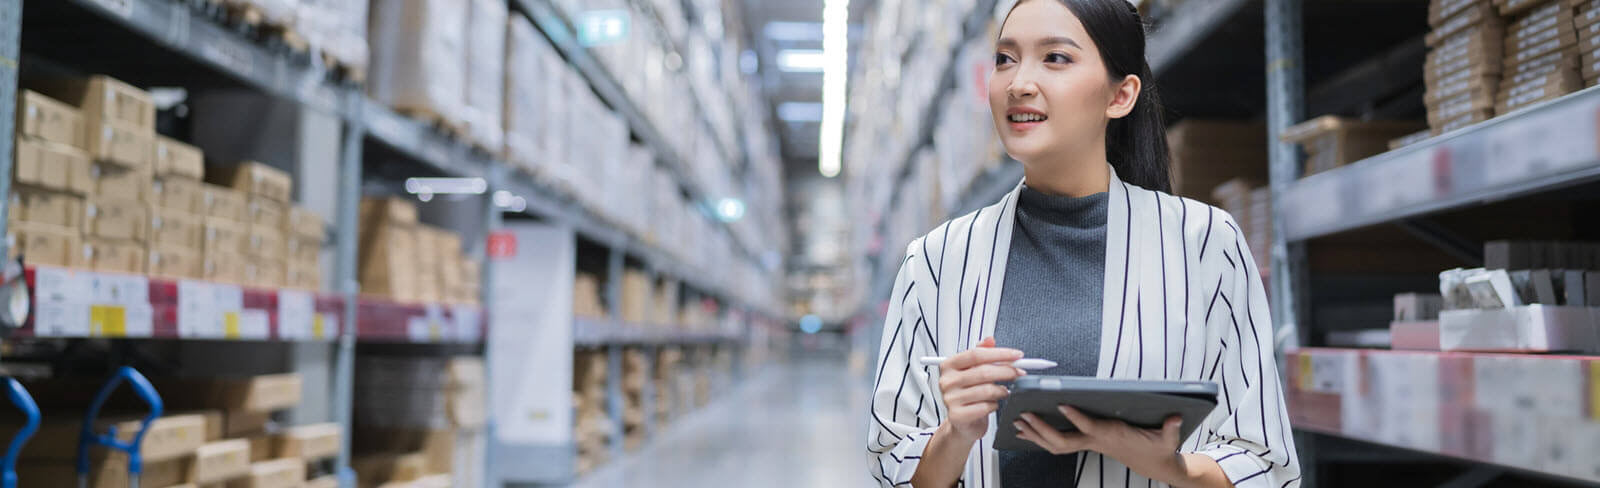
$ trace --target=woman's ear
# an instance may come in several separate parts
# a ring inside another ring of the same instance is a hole
[[[1118,119],[1130,114],[1136,104],[1142,89],[1142,80],[1136,75],[1131,74],[1114,83],[1112,97],[1106,111],[1107,118]]]

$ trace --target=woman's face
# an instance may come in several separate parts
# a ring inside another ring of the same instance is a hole
[[[1054,0],[1022,1],[1008,16],[996,45],[995,68],[988,91],[993,119],[1008,154],[1025,163],[1072,158],[1074,154],[1104,146],[1105,128],[1109,118],[1127,115],[1117,101],[1128,96],[1124,80],[1113,83],[1095,45],[1079,20],[1067,7]],[[1134,85],[1131,99],[1137,96],[1137,77],[1132,77]]]

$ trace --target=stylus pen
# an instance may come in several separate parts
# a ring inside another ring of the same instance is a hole
[[[1025,358],[1013,361],[1012,366],[1025,370],[1040,370],[1052,368],[1058,365],[1055,362],[1043,359],[1029,358]],[[923,366],[939,366],[948,359],[945,357],[921,357],[918,362]]]

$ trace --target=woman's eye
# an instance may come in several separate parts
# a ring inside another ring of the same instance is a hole
[[[1060,53],[1049,53],[1045,58],[1045,62],[1050,63],[1070,63],[1071,59],[1065,55]]]
[[[1006,54],[1002,53],[996,53],[994,60],[995,65],[1002,65],[1009,64],[1012,60],[1010,56]]]

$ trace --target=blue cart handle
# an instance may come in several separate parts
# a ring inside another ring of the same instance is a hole
[[[162,415],[163,405],[161,398],[149,381],[140,373],[131,367],[122,366],[112,378],[99,390],[84,419],[81,428],[76,467],[80,486],[86,485],[90,467],[90,449],[95,446],[101,446],[126,453],[128,457],[128,473],[131,480],[137,480],[142,470],[142,465],[139,448],[145,435],[153,421]],[[130,442],[125,443],[118,441],[115,426],[110,427],[106,434],[95,433],[95,424],[101,409],[112,393],[123,381],[127,381],[132,389],[149,408],[149,413],[142,419],[139,429]]]
[[[3,458],[0,458],[0,488],[16,488],[18,484],[18,479],[15,468],[22,449],[28,440],[34,435],[41,423],[41,413],[37,404],[25,388],[16,379],[8,377],[3,379],[7,395],[12,404],[22,412],[26,421],[11,440]]]

